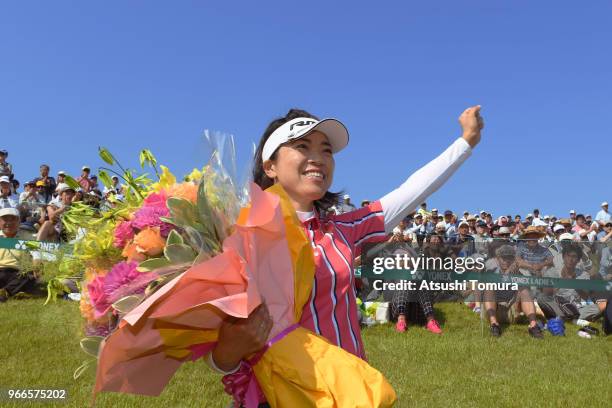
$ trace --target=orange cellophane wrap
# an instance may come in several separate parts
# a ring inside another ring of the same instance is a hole
[[[243,209],[236,223],[236,231],[223,242],[223,253],[193,267],[164,286],[122,319],[118,329],[107,338],[100,352],[95,391],[115,391],[158,396],[179,366],[192,358],[192,346],[213,344],[217,337],[217,330],[225,315],[244,318],[265,299],[274,323],[270,338],[299,320],[304,306],[309,299],[315,270],[312,248],[285,192],[276,185],[264,192],[252,184],[250,207]],[[326,339],[300,327],[292,331],[269,348],[253,369],[264,395],[272,407],[387,407],[395,403],[395,393],[382,374],[357,357],[329,343]]]

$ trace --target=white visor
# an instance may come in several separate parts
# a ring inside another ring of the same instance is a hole
[[[332,152],[336,153],[343,149],[348,144],[349,136],[347,129],[341,122],[335,119],[329,118],[318,121],[314,119],[301,117],[292,120],[282,125],[272,133],[264,145],[262,153],[262,162],[269,160],[277,149],[282,145],[290,141],[301,138],[316,130],[326,135],[332,148]]]

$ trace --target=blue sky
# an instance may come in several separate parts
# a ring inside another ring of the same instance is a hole
[[[468,106],[481,103],[486,124],[482,142],[455,176],[428,200],[431,208],[525,214],[537,206],[545,214],[566,215],[570,209],[595,215],[602,200],[612,201],[611,165],[612,56],[610,52],[612,3],[600,1],[587,2],[529,1],[496,2],[486,1],[309,2],[294,6],[287,2],[95,2],[2,2],[0,12],[0,147],[9,150],[18,180],[34,178],[42,161],[75,175],[83,164],[98,166],[97,145],[107,146],[127,165],[137,167],[137,152],[146,146],[179,175],[204,163],[206,157],[202,135],[204,129],[222,130],[236,135],[241,162],[246,160],[251,142],[257,141],[269,121],[295,106],[319,115],[337,117],[347,124],[352,137],[348,149],[338,154],[334,188],[347,190],[356,201],[378,198],[398,185],[415,170],[437,155],[461,133],[456,118]]]

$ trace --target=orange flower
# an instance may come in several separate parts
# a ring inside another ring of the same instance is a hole
[[[93,307],[89,302],[88,299],[84,293],[83,292],[80,302],[79,306],[81,314],[88,322],[91,322],[95,320],[94,318]]]
[[[195,204],[197,200],[197,194],[198,186],[191,182],[185,182],[180,184],[175,184],[168,189],[168,197],[176,197],[185,199]]]
[[[165,246],[165,240],[161,236],[159,228],[155,227],[151,228],[146,228],[139,232],[134,238],[134,242],[137,246],[137,251],[145,254],[150,257],[152,256],[156,256],[162,253]]]
[[[138,246],[133,242],[131,242],[124,247],[122,254],[122,256],[126,257],[128,261],[132,261],[141,262],[145,260],[147,258],[145,254],[140,251],[138,251]]]

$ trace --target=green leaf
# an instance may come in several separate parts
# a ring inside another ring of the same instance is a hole
[[[196,207],[188,200],[181,198],[172,197],[167,199],[167,205],[170,211],[173,224],[179,226],[190,226],[195,227],[198,223],[198,216]]]
[[[98,177],[106,187],[111,187],[112,185],[112,181],[110,177],[106,171],[102,170],[101,169],[98,173]]]
[[[89,360],[87,361],[86,361],[74,371],[73,375],[73,379],[75,380],[79,378],[89,367],[91,365],[97,361],[95,360]]]
[[[148,272],[153,270],[171,265],[171,263],[168,259],[164,258],[152,258],[147,260],[140,263],[137,269],[140,272]]]
[[[84,337],[86,338],[81,339],[80,344],[82,350],[86,353],[97,358],[100,347],[102,341],[105,337],[97,336]]]
[[[203,237],[202,237],[201,233],[194,228],[186,225],[183,229],[185,233],[187,239],[187,243],[197,252],[199,252],[206,249]]]
[[[105,162],[110,165],[114,165],[115,161],[114,157],[107,149],[103,147],[99,147],[98,149],[100,158]]]
[[[76,190],[80,188],[81,188],[80,184],[72,177],[69,175],[65,175],[65,181],[68,186]]]
[[[139,155],[139,162],[142,169],[144,169],[144,165],[146,161],[146,159],[145,150],[142,150]]]
[[[144,296],[136,295],[131,295],[122,298],[112,304],[112,307],[119,312],[123,314],[127,314],[128,313],[142,302]]]
[[[190,246],[182,244],[172,244],[166,246],[164,250],[164,254],[168,260],[174,264],[191,262],[195,259],[197,254],[193,250]]]
[[[166,241],[167,245],[176,244],[184,244],[184,241],[181,235],[175,230],[171,230]]]

